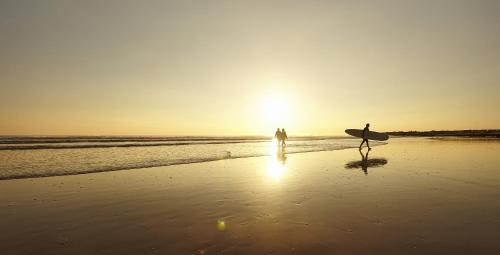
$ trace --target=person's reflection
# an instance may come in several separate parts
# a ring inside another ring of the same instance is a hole
[[[362,151],[359,151],[359,152],[361,156],[361,161],[354,161],[348,162],[345,166],[346,169],[357,169],[361,168],[365,174],[366,176],[368,173],[368,168],[371,167],[379,167],[384,165],[388,163],[387,159],[381,158],[377,158],[369,159],[368,155],[369,155],[370,150],[368,150],[364,155]]]
[[[368,173],[368,155],[370,151],[369,149],[366,153],[366,155],[363,155],[362,151],[359,151],[362,158],[361,163],[361,167],[363,171],[365,174],[366,176]]]
[[[286,161],[287,158],[286,155],[285,147],[278,146],[276,155],[277,159],[280,163],[284,165]]]

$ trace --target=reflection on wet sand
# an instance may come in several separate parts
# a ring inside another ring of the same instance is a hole
[[[286,165],[285,167],[287,157],[285,147],[280,146],[276,146],[278,147],[275,147],[273,151],[274,151],[275,157],[272,158],[267,170],[267,174],[272,180],[276,181],[280,180],[286,171]]]
[[[361,156],[361,161],[353,161],[346,163],[345,168],[346,169],[357,169],[361,168],[365,174],[366,176],[368,173],[368,168],[371,167],[379,167],[387,164],[389,162],[384,158],[376,158],[370,159],[369,160],[368,155],[370,151],[369,149],[365,154],[360,150],[359,152]]]
[[[286,161],[287,158],[286,153],[285,147],[278,147],[277,153],[276,156],[277,162],[278,160],[281,164],[285,165]]]

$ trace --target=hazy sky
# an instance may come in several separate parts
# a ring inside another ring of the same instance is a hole
[[[375,131],[404,130],[500,128],[500,1],[421,1],[187,1],[100,1],[1,0],[0,5],[0,135],[50,134],[115,135],[242,135],[273,134],[275,127],[286,127],[290,135],[329,135],[342,134],[345,128],[363,127],[369,121]]]

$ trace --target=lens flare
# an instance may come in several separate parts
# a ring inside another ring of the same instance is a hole
[[[225,231],[226,227],[225,220],[223,219],[218,219],[217,222],[217,229],[220,231]]]

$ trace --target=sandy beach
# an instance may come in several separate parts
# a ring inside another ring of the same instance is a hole
[[[88,174],[0,181],[0,251],[1,255],[20,254],[369,254],[500,254],[500,187],[499,158],[500,142],[468,139],[451,141],[421,138],[397,138],[389,140],[389,144],[375,147],[364,162],[357,149],[291,154],[279,157],[273,156],[236,159],[162,167]]]
[[[184,1],[84,0],[62,1],[25,0],[0,2],[0,255],[150,255],[275,254],[404,255],[500,255],[500,0],[316,1]]]

